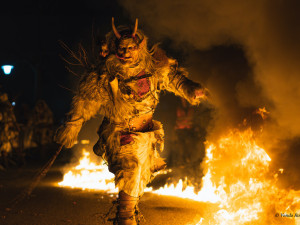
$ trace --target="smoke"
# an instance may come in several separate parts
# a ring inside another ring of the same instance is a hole
[[[296,1],[242,1],[234,0],[226,1],[222,0],[216,1],[190,1],[176,0],[162,1],[154,0],[141,3],[136,0],[119,1],[134,17],[138,17],[145,24],[146,30],[151,31],[151,36],[167,37],[178,43],[187,42],[196,49],[203,50],[211,49],[215,46],[233,44],[240,45],[243,49],[254,73],[252,78],[254,82],[251,84],[246,80],[236,83],[235,94],[241,106],[261,106],[263,99],[269,99],[273,106],[272,114],[280,126],[288,129],[290,135],[300,135],[299,117],[300,107],[299,101],[300,93],[299,85],[300,81],[300,67],[297,62],[299,58],[299,30],[297,13],[299,6]],[[254,88],[261,87],[262,92],[246,94],[249,89]],[[240,65],[233,65],[233,70]],[[229,77],[227,82],[232,82]],[[217,62],[214,63],[218,67]]]
[[[250,1],[228,0],[194,0],[190,1],[178,0],[167,0],[163,1],[155,0],[148,1],[128,0],[123,0],[118,2],[129,12],[133,19],[139,18],[140,26],[151,38],[171,40],[180,47],[183,42],[191,46],[193,50],[187,62],[193,79],[204,83],[209,87],[218,110],[215,125],[215,132],[242,119],[248,113],[256,108],[265,107],[270,113],[269,123],[265,128],[265,138],[271,140],[296,140],[300,135],[300,73],[300,28],[299,24],[300,18],[300,2],[296,0],[256,0]],[[283,151],[290,147],[276,151]],[[268,141],[273,145],[273,141]]]

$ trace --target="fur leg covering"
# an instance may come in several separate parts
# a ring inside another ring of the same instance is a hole
[[[136,218],[135,219],[136,213],[136,208],[139,198],[130,196],[124,192],[122,190],[119,194],[118,204],[119,204],[117,208],[117,218],[116,216],[117,224],[120,225],[137,225]]]

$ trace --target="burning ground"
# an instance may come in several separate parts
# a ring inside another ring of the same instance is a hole
[[[284,172],[284,169],[279,169],[276,173],[269,168],[271,159],[265,149],[256,144],[259,140],[262,130],[255,132],[244,124],[242,128],[230,130],[214,143],[206,142],[206,157],[202,164],[205,176],[202,179],[202,186],[200,191],[196,192],[193,186],[188,185],[187,181],[189,177],[176,183],[162,187],[156,190],[149,188],[145,192],[152,192],[159,195],[175,196],[181,198],[191,199],[196,201],[207,203],[199,221],[194,224],[268,224],[295,224],[299,223],[299,218],[295,217],[299,214],[300,200],[300,192],[278,188],[278,175]],[[64,179],[58,186],[72,187],[101,190],[111,193],[119,192],[114,188],[113,175],[109,173],[105,165],[97,165],[91,162],[88,151],[84,150],[83,155],[78,164],[70,168],[68,172],[64,175]],[[291,217],[286,217],[283,215],[294,215]],[[173,171],[168,170],[164,173],[170,173]]]

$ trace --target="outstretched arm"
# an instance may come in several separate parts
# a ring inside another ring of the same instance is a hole
[[[106,97],[106,93],[104,89],[103,80],[97,73],[92,73],[83,78],[80,84],[79,89],[77,93],[73,98],[70,112],[68,114],[66,122],[61,126],[58,129],[54,138],[56,142],[70,149],[73,146],[77,139],[78,134],[84,122],[88,120],[99,112],[101,105],[105,104]]]
[[[168,75],[168,78],[169,82],[166,88],[166,90],[167,90],[174,93],[179,96],[182,97],[187,100],[190,104],[195,105],[199,104],[202,100],[205,100],[208,96],[208,90],[202,86],[202,85],[187,78],[188,73],[187,72],[184,68],[178,67],[177,61],[175,60],[169,59],[169,63],[170,67]]]

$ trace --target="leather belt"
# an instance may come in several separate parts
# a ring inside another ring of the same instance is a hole
[[[147,131],[153,127],[152,114],[153,113],[149,113],[140,116],[131,118],[128,123],[129,125],[129,130],[132,131]]]
[[[121,132],[143,132],[148,131],[153,128],[153,123],[152,118],[153,120],[153,115],[152,111],[149,113],[143,114],[129,119],[125,122],[113,122],[114,124],[118,126],[124,131]],[[122,128],[123,126],[123,130]]]

